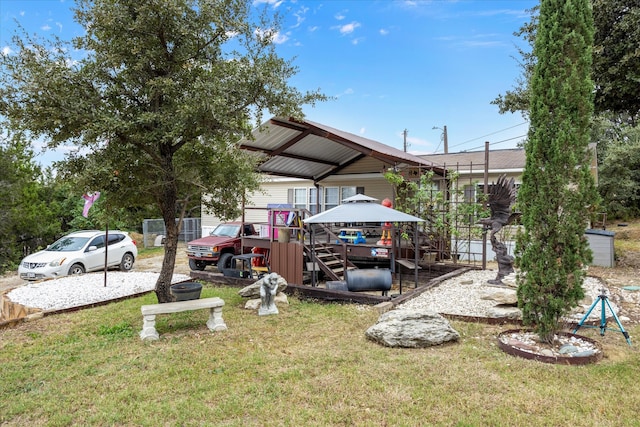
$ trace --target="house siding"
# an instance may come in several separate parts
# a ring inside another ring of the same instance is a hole
[[[265,210],[252,209],[250,207],[265,208],[269,205],[291,203],[288,197],[289,190],[296,188],[309,188],[314,187],[313,181],[290,178],[274,178],[265,180],[261,187],[261,191],[248,195],[244,220],[247,222],[267,224],[269,219],[265,217]],[[385,198],[393,199],[393,187],[379,174],[370,174],[363,177],[350,176],[345,178],[338,176],[334,176],[321,182],[321,187],[363,187],[366,195],[377,199],[381,201]],[[202,228],[203,236],[207,234],[223,221],[217,216],[202,211]],[[241,216],[232,220],[242,220]]]

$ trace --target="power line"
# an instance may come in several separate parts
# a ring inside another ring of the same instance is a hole
[[[519,124],[500,130],[484,135],[479,137],[473,138],[463,142],[451,146],[451,148],[455,147],[480,139],[502,132],[509,130],[516,127],[521,126],[527,123],[526,121]]]
[[[503,140],[490,143],[489,144],[489,145],[493,145],[501,143],[510,141],[515,139],[522,138],[527,136],[527,134],[524,134],[522,135],[506,139]],[[463,152],[466,152],[484,148],[484,144],[483,146],[471,148],[469,149],[463,150]]]

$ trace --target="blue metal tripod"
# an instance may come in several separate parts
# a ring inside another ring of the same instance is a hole
[[[596,300],[592,305],[574,330],[574,335],[580,327],[600,328],[600,335],[604,336],[606,330],[609,329],[621,332],[630,346],[632,345],[628,332],[623,327],[619,319],[609,303],[608,298],[606,294],[607,290],[603,287],[600,291],[600,294]],[[599,301],[601,304],[601,318],[599,326],[583,325],[584,323],[598,303]],[[607,328],[607,321],[606,317],[605,306],[608,307],[619,328],[617,329]]]

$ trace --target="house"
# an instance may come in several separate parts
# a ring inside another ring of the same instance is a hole
[[[255,153],[262,161],[258,170],[266,175],[261,192],[249,195],[247,205],[261,207],[284,205],[299,209],[306,209],[313,214],[327,210],[340,204],[342,200],[357,194],[365,194],[380,200],[393,197],[393,188],[383,175],[388,169],[420,171],[431,170],[440,177],[444,176],[444,169],[422,158],[369,139],[307,120],[299,121],[274,117],[253,132],[254,139],[242,141],[241,148]],[[257,223],[268,222],[262,210],[246,210],[245,221]],[[216,226],[221,220],[203,212],[202,217],[203,235]]]
[[[370,197],[381,200],[393,197],[394,188],[384,177],[384,173],[390,169],[404,171],[418,177],[422,171],[431,171],[437,176],[444,178],[444,170],[419,157],[369,139],[314,122],[273,117],[254,131],[253,140],[241,140],[240,147],[255,154],[258,159],[258,170],[266,176],[261,191],[247,196],[248,201],[243,210],[243,221],[258,224],[261,230],[260,236],[243,236],[242,246],[259,250],[268,249],[271,267],[288,281],[294,283],[303,283],[303,259],[316,266],[333,280],[343,280],[348,269],[355,268],[350,259],[354,252],[346,253],[334,248],[327,249],[330,260],[323,259],[315,252],[315,244],[304,237],[305,228],[300,226],[293,232],[301,244],[291,243],[287,240],[281,242],[276,233],[289,233],[292,229],[277,229],[278,221],[289,222],[289,214],[294,213],[299,217],[316,214],[340,205],[341,201],[357,194],[365,194]],[[203,234],[220,222],[218,218],[203,212],[202,221]],[[394,259],[394,251],[384,246],[374,258],[383,258],[386,263]],[[322,232],[330,247],[338,240],[332,229],[323,227]],[[361,256],[371,257],[372,248],[363,248],[365,253]],[[339,249],[345,250],[344,245],[338,244]]]
[[[517,188],[520,183],[526,160],[525,152],[522,148],[425,155],[413,155],[378,142],[315,122],[273,117],[254,131],[252,140],[242,140],[241,149],[255,153],[260,158],[259,171],[265,174],[265,180],[260,192],[248,196],[247,206],[263,208],[281,206],[309,211],[312,215],[336,207],[343,200],[357,194],[365,194],[381,201],[386,198],[393,198],[394,188],[384,177],[384,173],[390,169],[398,170],[413,178],[419,177],[422,171],[433,171],[437,188],[455,195],[456,202],[475,203],[479,195],[503,174],[509,178],[513,177]],[[462,259],[472,262],[494,258],[490,246],[477,239],[479,230],[472,217],[467,223],[468,235],[462,237],[465,255],[460,254]],[[263,209],[245,209],[243,219],[247,222],[267,225],[272,221]],[[202,232],[207,233],[221,221],[217,217],[202,212]],[[454,237],[439,246],[440,254],[443,247],[459,245]],[[591,168],[596,173],[595,154]]]
[[[526,163],[526,154],[524,148],[504,149],[476,151],[441,154],[432,154],[419,156],[436,166],[451,171],[457,171],[459,184],[466,187],[473,186],[475,192],[480,193],[484,190],[485,167],[486,163],[487,182],[489,186],[497,180],[499,176],[504,174],[509,178],[514,177],[516,189],[520,186],[522,174]],[[598,178],[597,167],[597,155],[596,144],[592,143],[589,147],[592,154],[590,168],[596,182]],[[471,193],[468,189],[465,193]]]
[[[455,190],[464,195],[464,202],[475,202],[480,194],[484,193],[485,181],[487,185],[487,193],[491,186],[501,175],[505,175],[509,178],[514,178],[516,192],[521,182],[521,177],[526,161],[525,151],[521,148],[478,151],[426,155],[420,156],[433,164],[450,172],[450,177],[456,177],[451,184]]]

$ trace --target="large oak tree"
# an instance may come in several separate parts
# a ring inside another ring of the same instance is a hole
[[[155,290],[160,303],[170,301],[169,287],[175,261],[179,231],[185,210],[202,199],[208,210],[223,218],[236,216],[245,192],[257,188],[259,180],[251,157],[239,150],[238,141],[243,137],[249,137],[253,124],[260,123],[263,112],[284,116],[302,117],[301,106],[326,98],[318,92],[301,93],[286,82],[298,71],[290,62],[279,57],[272,42],[279,28],[278,16],[268,16],[266,9],[259,15],[249,0],[78,0],[74,16],[87,32],[70,43],[59,39],[34,40],[22,33],[14,37],[16,55],[3,56],[0,95],[0,113],[6,117],[11,130],[28,132],[31,138],[44,138],[51,148],[71,141],[81,149],[67,162],[66,171],[79,183],[78,196],[85,190],[102,190],[109,195],[106,204],[116,207],[139,206],[152,202],[160,208],[167,231],[164,262]]]

